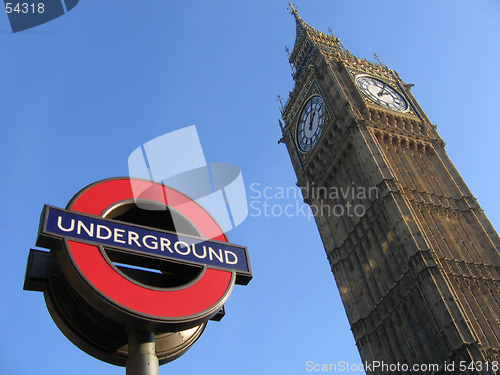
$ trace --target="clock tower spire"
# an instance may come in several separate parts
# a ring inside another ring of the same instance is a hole
[[[293,69],[294,88],[282,110],[283,125],[281,142],[285,143],[302,192],[313,213],[363,362],[409,366],[399,370],[368,367],[368,374],[408,373],[419,374],[439,373],[497,374],[500,356],[500,238],[447,155],[443,141],[410,91],[411,85],[405,84],[396,72],[384,64],[356,57],[345,48],[337,37],[316,30],[303,21],[291,3],[290,10],[296,21],[296,39],[289,59]]]

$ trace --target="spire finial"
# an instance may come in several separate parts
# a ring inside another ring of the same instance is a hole
[[[374,52],[374,57],[378,62],[381,66],[387,67],[387,66],[384,62],[380,60],[380,56],[375,53]]]
[[[308,25],[304,22],[300,16],[299,16],[297,7],[296,7],[295,3],[293,3],[289,2],[289,6],[288,9],[290,13],[294,16],[296,22],[297,30],[297,37],[300,36],[303,30],[308,28]]]
[[[279,101],[280,112],[283,114],[284,113],[284,109],[282,101],[284,99],[279,95],[278,94],[277,101]],[[283,128],[281,124],[281,120],[280,123],[280,125],[283,131]]]

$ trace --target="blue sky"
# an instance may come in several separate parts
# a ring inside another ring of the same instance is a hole
[[[255,207],[303,204],[299,198],[257,198],[264,188],[293,187],[296,180],[285,147],[276,143],[280,139],[278,94],[285,99],[294,86],[284,47],[292,48],[295,37],[294,19],[287,11],[288,1],[264,0],[235,1],[83,0],[70,12],[52,22],[12,35],[6,14],[0,13],[0,44],[1,182],[0,239],[2,259],[0,319],[2,338],[0,345],[0,374],[124,374],[125,370],[99,361],[80,351],[62,335],[48,314],[42,293],[22,291],[28,250],[34,247],[40,213],[44,203],[62,207],[84,186],[104,178],[127,175],[127,157],[142,144],[165,133],[195,124],[208,162],[236,163],[241,169],[250,201]],[[300,15],[310,25],[326,33],[330,26],[348,50],[357,56],[372,59],[374,52],[407,83],[413,83],[414,95],[447,144],[445,149],[495,227],[500,228],[500,208],[497,192],[499,184],[500,134],[497,111],[500,80],[500,4],[493,0],[457,1],[416,1],[310,0],[296,2]],[[210,322],[203,336],[185,356],[160,368],[160,374],[299,374],[306,373],[306,363],[360,362],[316,226],[308,217],[265,216],[250,208],[249,217],[228,235],[233,243],[248,246],[255,278],[246,287],[237,285],[226,306],[227,314],[221,322]]]

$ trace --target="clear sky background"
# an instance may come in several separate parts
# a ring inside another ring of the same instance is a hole
[[[104,178],[127,175],[127,157],[142,144],[165,133],[196,124],[207,161],[234,163],[241,168],[250,202],[254,207],[241,225],[228,234],[231,241],[248,247],[255,277],[247,287],[236,286],[226,306],[227,314],[221,322],[210,322],[203,336],[185,356],[160,368],[160,374],[305,374],[307,360],[316,363],[361,362],[314,222],[300,214],[293,217],[257,215],[265,200],[270,206],[302,205],[301,197],[284,199],[257,197],[267,186],[275,190],[294,186],[296,180],[284,145],[276,143],[280,139],[278,95],[286,99],[294,86],[284,47],[293,48],[296,24],[287,10],[288,1],[266,0],[231,1],[83,0],[68,14],[36,28],[12,35],[6,14],[0,13],[0,166],[2,173],[0,188],[1,301],[0,306],[0,374],[74,374],[125,374],[125,369],[101,362],[80,351],[61,334],[47,312],[42,293],[22,290],[28,250],[35,245],[40,212],[44,204],[62,207],[84,186]],[[412,92],[447,144],[448,153],[495,227],[500,229],[499,172],[500,3],[496,0],[452,1],[420,1],[305,0],[295,1],[302,19],[324,33],[330,26],[349,51],[362,58],[373,59],[374,52],[407,83],[415,83]]]

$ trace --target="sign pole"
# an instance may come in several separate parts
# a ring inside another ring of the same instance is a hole
[[[154,333],[142,331],[131,327],[128,331],[128,359],[126,363],[126,375],[159,375],[159,362],[156,355]]]

